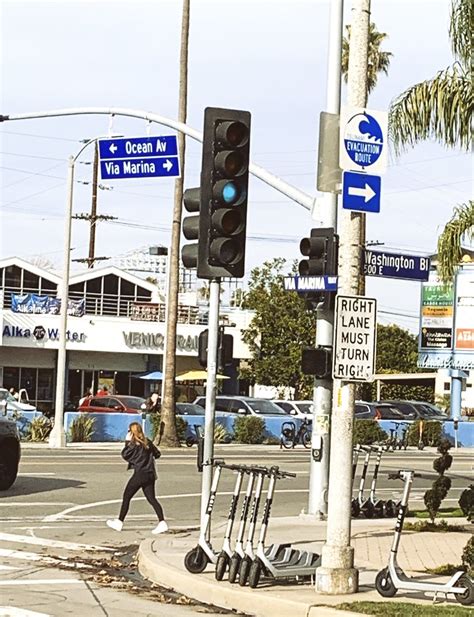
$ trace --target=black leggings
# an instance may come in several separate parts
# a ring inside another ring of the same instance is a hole
[[[141,487],[147,500],[154,509],[160,522],[164,519],[164,515],[163,510],[155,495],[155,479],[153,474],[149,472],[134,472],[127,484],[124,490],[123,498],[119,518],[123,522],[128,512],[131,500]]]

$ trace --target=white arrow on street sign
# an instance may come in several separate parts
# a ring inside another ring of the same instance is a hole
[[[117,146],[116,145],[112,143],[110,146],[109,150],[114,154],[116,151],[117,150]]]
[[[363,197],[365,202],[366,203],[372,199],[376,194],[370,186],[366,183],[364,188],[360,188],[351,186],[348,187],[348,194],[356,196]]]
[[[163,167],[169,172],[172,168],[173,166],[172,162],[167,159],[165,163],[163,163]]]

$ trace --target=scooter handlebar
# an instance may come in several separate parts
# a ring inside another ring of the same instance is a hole
[[[399,479],[404,480],[403,474],[411,474],[412,477],[422,477],[422,474],[409,470],[399,470],[398,472],[394,473],[389,473],[388,475],[388,479],[392,480]]]

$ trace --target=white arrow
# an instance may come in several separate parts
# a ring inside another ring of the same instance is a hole
[[[352,187],[348,187],[348,194],[356,196],[364,197],[365,204],[366,203],[373,198],[376,194],[370,186],[366,183],[364,188]]]
[[[116,145],[115,144],[111,144],[111,147],[110,145],[109,149],[112,153],[112,155],[113,153],[114,155],[117,150],[118,149]]]
[[[167,159],[165,163],[163,163],[163,166],[167,171],[168,172],[172,169],[173,165],[173,163]]]

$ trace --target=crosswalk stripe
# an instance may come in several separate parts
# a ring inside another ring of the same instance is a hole
[[[55,585],[78,584],[83,584],[83,581],[78,579],[15,579],[11,580],[0,580],[0,586],[20,586],[43,585]]]
[[[78,543],[74,543],[57,540],[52,540],[26,535],[21,535],[5,533],[0,533],[0,539],[9,542],[25,543],[35,545],[58,548],[62,548],[68,550],[114,551],[115,549],[109,547],[105,547],[94,545],[90,545]]]
[[[0,607],[0,617],[52,617],[48,614],[46,614],[15,607],[5,606]]]

